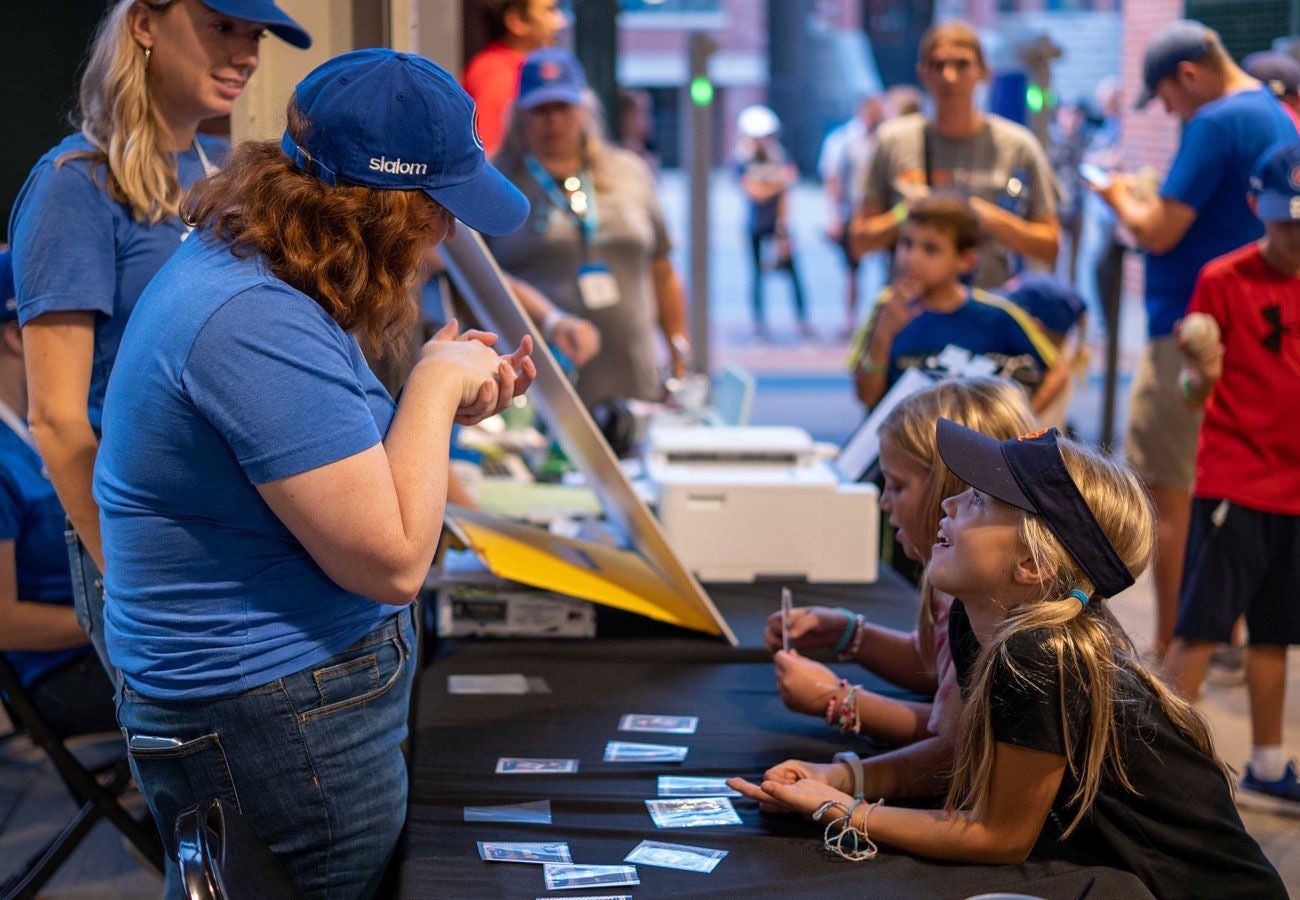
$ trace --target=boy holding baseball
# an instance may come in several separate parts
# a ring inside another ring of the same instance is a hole
[[[1186,316],[1176,334],[1187,363],[1181,382],[1189,402],[1206,406],[1197,452],[1193,510],[1175,636],[1164,665],[1167,678],[1184,697],[1195,698],[1215,643],[1228,641],[1235,621],[1244,614],[1250,635],[1245,659],[1254,747],[1238,794],[1242,804],[1300,815],[1300,792],[1295,763],[1283,754],[1282,733],[1287,646],[1300,644],[1300,143],[1275,145],[1257,161],[1250,180],[1249,204],[1265,226],[1264,238],[1208,263],[1201,272]],[[1197,313],[1210,316],[1217,329]]]

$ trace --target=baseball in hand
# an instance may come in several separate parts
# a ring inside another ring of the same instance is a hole
[[[1217,322],[1211,315],[1200,312],[1193,312],[1184,317],[1179,328],[1180,342],[1187,353],[1192,356],[1198,356],[1216,344],[1220,338],[1220,330]]]

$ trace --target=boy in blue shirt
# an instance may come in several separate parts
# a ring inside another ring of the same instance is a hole
[[[1024,311],[1004,299],[962,283],[977,263],[976,246],[980,232],[979,220],[967,202],[954,195],[934,194],[913,204],[901,227],[895,254],[896,278],[881,294],[869,319],[855,340],[850,362],[858,398],[869,408],[875,405],[906,368],[926,366],[930,357],[952,344],[993,361],[999,374],[1019,381],[1032,392],[1057,361],[1057,352]]]
[[[64,541],[65,515],[33,444],[25,419],[27,394],[21,333],[19,329],[10,251],[0,252],[0,646],[46,723],[59,735],[117,731],[112,686],[74,614],[68,555]]]

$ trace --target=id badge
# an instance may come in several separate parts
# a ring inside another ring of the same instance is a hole
[[[587,309],[594,310],[604,309],[617,305],[619,301],[618,287],[612,274],[604,263],[593,263],[580,267],[578,275],[578,285],[580,296]]]

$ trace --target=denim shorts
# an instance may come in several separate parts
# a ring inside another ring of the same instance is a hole
[[[239,694],[193,700],[154,700],[122,686],[117,715],[129,743],[132,769],[174,860],[174,825],[179,811],[213,796],[234,805],[279,858],[307,898],[357,898],[371,895],[383,875],[406,818],[407,773],[403,750],[414,669],[414,627],[408,607],[340,653],[300,671]],[[173,863],[168,862],[167,897],[183,897]],[[140,743],[164,744],[174,740],[176,745],[141,749]]]

